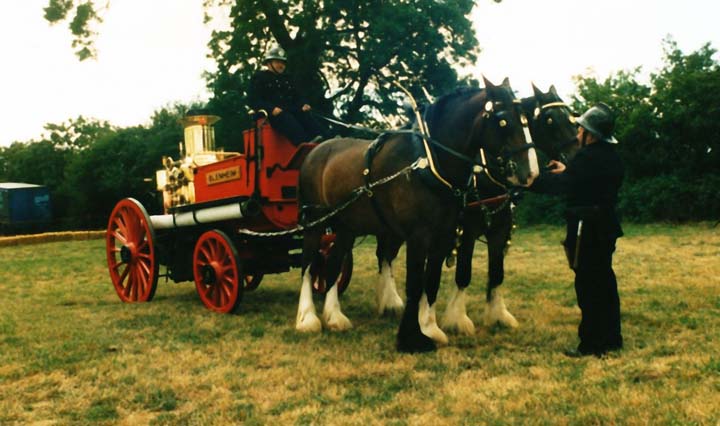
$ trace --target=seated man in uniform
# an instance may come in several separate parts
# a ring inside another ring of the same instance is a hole
[[[311,107],[300,94],[285,71],[287,60],[283,48],[276,46],[271,48],[263,58],[263,69],[256,72],[251,81],[248,96],[250,106],[257,111],[264,110],[268,115],[272,127],[290,140],[296,146],[305,142],[317,142],[322,139],[320,127],[310,113]]]

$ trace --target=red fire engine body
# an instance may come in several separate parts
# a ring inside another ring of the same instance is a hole
[[[164,214],[150,216],[139,202],[131,198],[120,200],[110,215],[106,237],[108,268],[115,289],[122,302],[152,301],[160,274],[160,266],[164,267],[164,275],[176,282],[194,281],[201,300],[210,309],[222,313],[237,312],[243,291],[256,289],[265,273],[278,273],[300,266],[302,239],[294,230],[298,222],[297,185],[301,162],[315,145],[308,143],[295,147],[285,137],[273,130],[264,118],[257,119],[254,128],[243,131],[243,151],[233,153],[215,149],[213,124],[219,120],[217,116],[190,113],[182,121],[185,130],[184,157],[176,161],[168,157],[163,159],[164,169],[156,171],[157,189],[162,192]],[[312,266],[314,290],[324,292],[323,263]],[[341,292],[348,285],[352,268],[352,259],[349,255],[345,260],[339,286]],[[334,234],[327,234],[323,240],[322,252],[326,258],[333,246]]]

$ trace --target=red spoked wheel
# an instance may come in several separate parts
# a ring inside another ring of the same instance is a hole
[[[257,289],[261,282],[264,276],[264,273],[256,273],[253,275],[243,275],[244,290],[251,291]]]
[[[238,254],[232,242],[226,234],[218,230],[210,230],[201,235],[195,246],[193,257],[193,273],[197,291],[203,303],[208,309],[221,313],[235,313],[242,296],[243,287],[240,283],[241,273],[240,269],[241,265],[238,259]]]
[[[150,302],[154,296],[157,286],[159,266],[154,245],[155,235],[146,210],[136,199],[126,198],[117,203],[110,216],[106,236],[106,246],[108,266],[111,279],[117,294],[123,302]]]
[[[319,248],[320,255],[315,263],[311,268],[313,272],[311,277],[312,281],[313,292],[319,294],[325,294],[327,291],[327,285],[325,281],[326,270],[328,257],[335,248],[335,234],[324,234],[321,240],[320,250]],[[337,283],[339,295],[343,293],[348,287],[352,274],[353,264],[352,251],[349,251],[342,262],[340,274]]]

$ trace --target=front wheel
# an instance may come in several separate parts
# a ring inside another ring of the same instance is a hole
[[[106,233],[106,247],[108,267],[112,283],[120,299],[124,302],[150,302],[154,296],[157,286],[159,265],[154,244],[155,236],[147,211],[136,199],[126,198],[117,203],[110,216]]]
[[[193,256],[193,274],[197,291],[204,305],[210,310],[221,313],[235,313],[238,309],[240,301],[242,297],[243,285],[241,285],[241,265],[238,259],[238,254],[230,238],[220,230],[211,230],[202,234],[196,244]]]

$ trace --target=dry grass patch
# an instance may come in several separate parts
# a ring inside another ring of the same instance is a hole
[[[468,312],[478,328],[474,337],[450,335],[450,345],[430,354],[402,355],[393,348],[398,319],[374,315],[375,260],[373,239],[369,238],[356,248],[353,281],[343,299],[343,309],[356,326],[348,332],[301,335],[294,331],[299,272],[267,276],[257,291],[245,294],[239,316],[214,315],[202,307],[191,283],[160,283],[153,303],[129,305],[119,302],[107,275],[103,240],[67,241],[25,246],[0,247],[0,293],[4,302],[0,317],[0,425],[229,425],[236,424],[451,425],[500,424],[567,425],[684,424],[717,425],[720,420],[720,256],[720,231],[706,224],[683,226],[626,226],[627,236],[619,241],[615,263],[620,288],[626,349],[606,359],[568,359],[560,352],[575,345],[579,316],[571,280],[559,243],[563,230],[554,226],[521,229],[516,232],[506,265],[504,293],[508,307],[521,323],[519,329],[486,328],[482,323],[486,256],[480,243],[477,248],[474,279],[468,295]],[[454,285],[451,270],[444,272],[438,311],[441,315]],[[403,288],[403,252],[396,267],[399,288]]]

